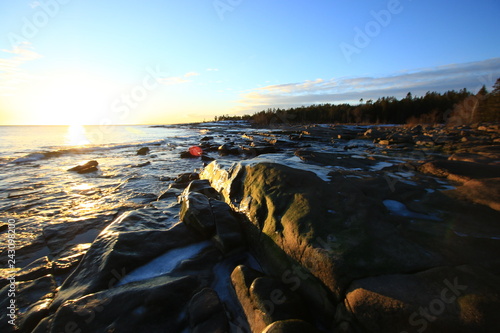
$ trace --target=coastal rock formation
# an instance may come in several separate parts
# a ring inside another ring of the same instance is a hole
[[[397,184],[391,189],[391,183],[379,176],[375,177],[345,178],[345,174],[332,174],[328,183],[312,172],[288,167],[277,163],[255,162],[250,160],[227,167],[215,162],[207,166],[200,176],[209,180],[232,208],[246,216],[245,231],[250,248],[265,271],[301,296],[323,327],[349,326],[375,332],[397,332],[396,326],[391,327],[386,318],[401,322],[402,327],[408,327],[408,312],[397,309],[409,307],[390,294],[391,284],[380,282],[384,287],[375,291],[377,296],[388,300],[386,304],[374,298],[372,305],[381,304],[371,316],[362,301],[371,302],[372,296],[364,296],[363,281],[395,274],[407,275],[412,279],[435,267],[444,267],[468,264],[471,272],[498,272],[500,263],[493,254],[500,250],[500,244],[496,238],[485,238],[479,242],[472,235],[498,233],[500,229],[494,221],[500,216],[486,207],[473,207],[458,198],[414,184]],[[469,279],[471,287],[463,292],[463,299],[477,299],[479,302],[467,302],[467,313],[480,313],[484,302],[495,309],[500,310],[496,288],[489,289],[492,297],[489,302],[476,293],[477,288],[490,288],[476,279]],[[240,270],[233,272],[233,279],[240,301],[245,309],[252,307],[259,311],[248,299],[250,281],[256,279],[255,274]],[[405,291],[409,304],[419,304],[431,301],[436,292],[413,285]],[[497,327],[492,317],[485,317],[478,327]],[[436,285],[442,284],[443,278],[431,274],[428,278]],[[413,292],[421,293],[422,302],[410,303]],[[422,175],[420,181],[429,186],[433,181]],[[262,319],[257,331],[271,323]],[[448,325],[446,319],[442,325],[437,322],[436,331]],[[407,204],[392,204],[396,197]],[[453,315],[458,318],[467,314],[459,311]],[[258,320],[247,314],[250,323]],[[477,216],[483,216],[484,220],[477,220]],[[324,318],[333,318],[331,323]]]
[[[16,259],[22,268],[14,272],[19,293],[17,331],[34,333],[163,331],[182,332],[385,332],[495,332],[500,330],[496,315],[500,310],[500,224],[499,163],[498,128],[410,127],[307,125],[284,128],[204,131],[199,145],[204,152],[200,159],[175,160],[176,168],[164,164],[186,147],[186,142],[159,152],[157,162],[136,169],[123,162],[129,178],[86,190],[66,191],[86,204],[108,200],[101,195],[111,190],[127,204],[101,208],[84,216],[47,213],[45,224],[19,219]],[[19,188],[5,196],[9,213],[26,214],[39,190]],[[121,177],[113,166],[103,170],[102,182]],[[9,282],[4,274],[0,280],[3,309]],[[197,173],[203,162],[217,157],[221,145],[220,157]],[[73,174],[62,174],[70,179],[90,179]],[[8,256],[3,251],[0,261],[6,264]],[[135,155],[137,148],[130,149],[125,156]],[[7,332],[13,327],[0,326],[0,331]],[[6,311],[0,310],[3,326]]]

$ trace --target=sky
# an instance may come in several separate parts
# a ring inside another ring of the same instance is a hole
[[[187,1],[153,0],[102,1],[92,0],[18,0],[0,2],[0,125],[99,124],[169,124],[212,120],[215,116],[252,114],[267,108],[281,108],[322,103],[352,103],[387,96],[404,97],[409,91],[416,97],[427,92],[466,88],[475,93],[484,85],[489,89],[500,76],[500,2],[496,0],[357,0],[191,0]]]

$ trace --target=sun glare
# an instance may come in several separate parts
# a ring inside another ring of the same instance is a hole
[[[81,73],[79,74],[68,74],[50,78],[42,87],[38,87],[30,93],[30,100],[28,103],[33,115],[32,123],[43,125],[74,125],[97,124],[109,113],[109,109],[112,86],[99,79]]]
[[[88,138],[87,137],[86,132],[84,126],[80,125],[72,125],[68,126],[68,131],[66,136],[66,140],[67,144],[72,146],[79,145],[83,145],[90,144],[90,142]]]

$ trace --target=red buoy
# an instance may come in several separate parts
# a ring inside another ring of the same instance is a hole
[[[193,146],[189,148],[189,153],[193,156],[199,157],[200,156],[203,154],[203,149],[198,146]]]

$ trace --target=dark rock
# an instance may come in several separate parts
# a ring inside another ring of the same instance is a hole
[[[476,163],[450,160],[438,160],[429,162],[419,167],[419,171],[439,177],[445,177],[451,180],[461,182],[466,182],[472,179],[497,178],[500,174],[500,165],[488,165]]]
[[[345,306],[348,312],[364,331],[373,332],[399,332],[408,331],[445,332],[495,332],[500,330],[500,323],[497,318],[500,310],[500,279],[496,276],[489,273],[477,267],[461,266],[456,268],[448,267],[440,267],[414,274],[377,276],[355,281],[348,290],[345,302]]]
[[[449,194],[458,198],[487,206],[496,211],[500,211],[500,178],[487,178],[485,179],[481,179],[471,180],[454,190],[448,191]]]
[[[205,154],[204,153],[201,157],[201,160],[205,162],[210,162],[215,160],[215,158],[213,158]]]
[[[295,155],[305,162],[314,164],[336,166],[349,169],[356,169],[369,170],[380,162],[376,160],[353,158],[344,154],[328,153],[313,151],[309,149],[300,149],[295,151]]]
[[[91,245],[89,242],[85,244],[79,244],[62,253],[58,258],[53,260],[52,265],[53,270],[55,275],[61,275],[66,274],[70,272],[75,269]]]
[[[182,192],[180,191],[188,184],[186,183],[178,183],[176,184],[170,184],[168,188],[165,190],[158,196],[157,201],[159,201],[165,199],[177,198]],[[183,185],[177,187],[176,185]]]
[[[143,212],[128,212],[123,214],[104,230],[94,242],[77,268],[65,281],[61,287],[52,305],[52,309],[55,309],[66,300],[79,298],[79,297],[113,287],[129,272],[150,260],[174,248],[186,246],[200,241],[201,239],[191,232],[184,223],[178,223],[169,229],[161,228],[161,219],[155,216],[149,217],[147,210]]]
[[[241,153],[241,149],[230,144],[231,143],[227,143],[223,145],[221,145],[218,149],[218,151],[221,156],[230,155],[238,155]]]
[[[181,220],[190,228],[191,228],[207,238],[212,237],[215,233],[215,225],[213,213],[208,198],[203,194],[195,192],[190,192],[187,196],[183,197],[182,205],[180,215]]]
[[[183,151],[185,152],[181,152],[179,156],[184,159],[189,158],[199,158],[200,156],[193,155],[190,151]]]
[[[203,180],[193,180],[186,188],[183,193],[184,196],[191,192],[195,192],[200,193],[206,196],[206,197],[211,198],[218,200],[221,198],[219,193],[211,186],[209,181],[205,179]]]
[[[201,137],[200,141],[209,141],[214,139],[214,137],[212,136],[206,136],[202,138]]]
[[[486,164],[495,162],[493,161],[495,160],[490,158],[479,154],[469,153],[457,153],[452,155],[447,159],[454,161],[460,161],[478,163],[482,163]]]
[[[135,167],[142,167],[146,166],[151,165],[151,162],[149,161],[142,163],[139,164],[134,166]]]
[[[81,330],[81,332],[121,332],[125,333],[140,332],[181,332],[187,329],[186,314],[186,307],[193,294],[198,288],[198,283],[194,277],[171,278],[165,275],[149,280],[128,284],[107,290],[95,293],[65,303],[56,311],[49,333],[65,332],[70,328],[74,331]],[[73,326],[68,328],[68,322]]]
[[[52,299],[42,299],[41,301],[35,302],[28,307],[22,314],[19,319],[18,325],[21,330],[25,332],[31,332],[43,319],[49,315],[49,309]]]
[[[52,267],[52,263],[47,256],[38,259],[26,266],[22,269],[16,273],[16,281],[27,281],[36,279],[53,273]]]
[[[234,269],[231,275],[231,281],[236,293],[236,295],[243,309],[249,324],[253,332],[260,332],[267,326],[263,319],[262,313],[255,311],[255,308],[251,299],[249,290],[254,280],[263,276],[263,274],[241,264]]]
[[[74,171],[81,174],[89,173],[97,171],[98,162],[94,160],[90,161],[89,161],[84,164],[78,165],[67,170],[68,171]]]
[[[222,252],[227,253],[231,252],[237,249],[242,249],[245,247],[245,243],[240,222],[235,216],[229,205],[224,202],[216,200],[210,200],[213,216],[215,223],[216,234],[214,238],[216,244]]]
[[[200,179],[199,174],[197,173],[185,173],[178,175],[176,179],[175,178],[175,183],[188,183],[194,180]]]
[[[0,232],[4,232],[4,231],[8,230],[8,224],[4,223],[0,224]]]
[[[189,321],[192,332],[198,332],[202,333],[207,332],[217,332],[221,333],[225,332],[229,332],[229,324],[226,316],[224,307],[215,291],[210,288],[205,288],[193,296],[188,305]]]
[[[294,319],[284,320],[275,322],[266,327],[261,333],[320,333],[314,326],[309,323],[302,320]]]
[[[140,148],[137,152],[137,155],[147,155],[150,151],[149,147],[144,147]]]
[[[247,155],[253,156],[257,156],[262,154],[275,153],[277,152],[277,149],[273,146],[257,146],[253,147],[244,147],[242,148],[244,153]]]
[[[269,277],[259,277],[253,281],[249,291],[251,300],[255,308],[260,311],[263,317],[263,321],[268,325],[276,321],[291,319],[295,319],[310,320],[310,316],[306,307],[300,296],[290,291],[284,284],[277,280]]]

